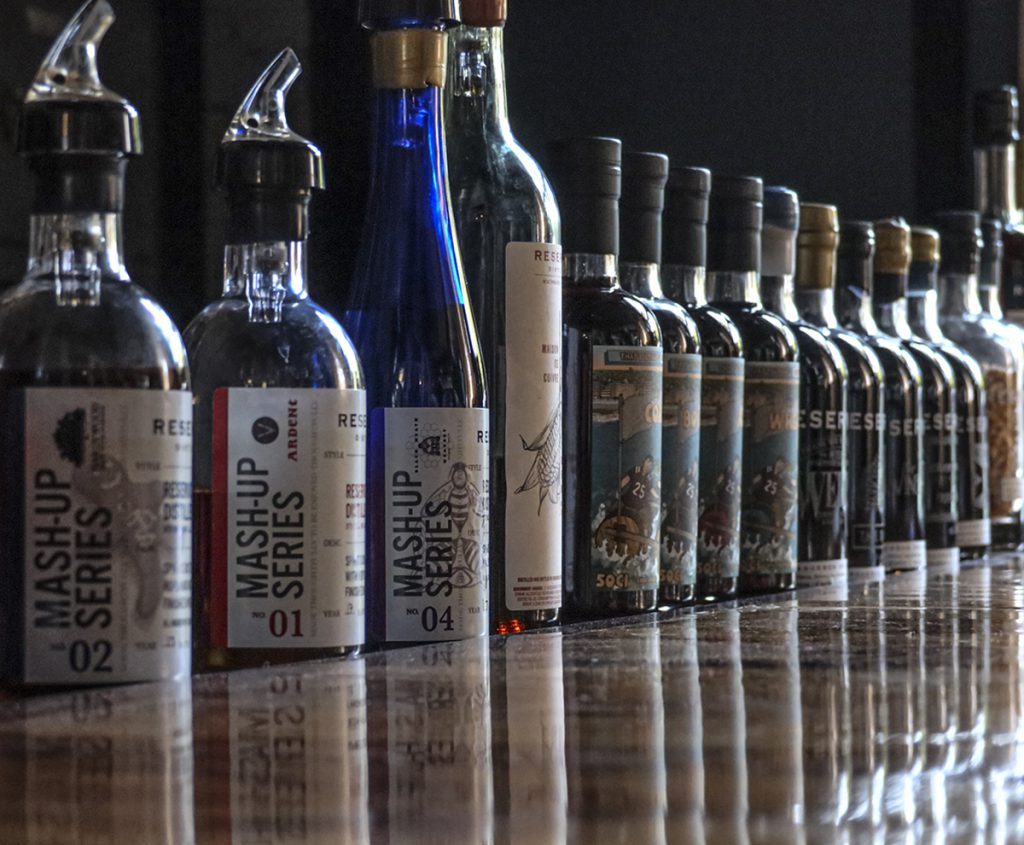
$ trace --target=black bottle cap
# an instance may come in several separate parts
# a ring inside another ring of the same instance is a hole
[[[1005,85],[998,88],[979,91],[974,96],[974,142],[976,146],[985,146],[1008,145],[1019,140],[1018,118],[1019,113],[1017,89],[1011,85]]]
[[[857,289],[870,295],[873,285],[873,261],[875,250],[875,237],[873,223],[866,221],[840,220],[839,239],[837,254],[837,287],[847,287]]]
[[[660,263],[662,250],[662,218],[665,201],[665,189],[669,172],[669,158],[661,153],[641,152],[625,152],[622,158],[622,181],[620,211],[620,260],[624,262],[651,263]]]
[[[764,206],[764,222],[762,236],[762,275],[775,277],[795,275],[796,270],[796,234],[799,229],[800,212],[798,195],[790,189],[780,186],[765,186],[763,202]]]
[[[459,25],[461,15],[460,0],[359,0],[359,19],[362,26],[367,29],[391,29],[409,26],[433,26],[450,27]]]
[[[709,202],[708,239],[708,271],[713,272],[759,272],[761,265],[761,233],[763,218],[763,182],[758,177],[720,176],[716,178]]]
[[[935,227],[938,231],[941,239],[942,249],[940,266],[941,272],[960,275],[973,274],[978,272],[982,246],[980,216],[977,211],[961,210],[939,212],[935,217]]]
[[[780,186],[765,186],[763,190],[763,223],[765,227],[772,226],[794,232],[799,231],[800,213],[799,199],[796,192],[786,187]]]
[[[992,264],[1002,261],[1004,252],[1003,233],[1003,225],[1001,220],[993,218],[985,218],[981,223],[982,238],[983,244],[981,258],[981,263]]]
[[[692,267],[706,267],[706,236],[708,212],[708,202],[712,180],[710,170],[698,167],[671,167],[666,190],[663,257],[663,263]]]
[[[619,205],[622,177],[622,147],[620,139],[600,137],[576,137],[553,141],[548,144],[545,171],[554,189],[561,213],[563,254],[612,254],[617,256],[619,252]]]

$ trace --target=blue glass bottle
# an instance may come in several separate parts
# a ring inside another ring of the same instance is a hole
[[[370,0],[361,6],[362,24],[372,31],[373,81],[376,92],[370,197],[351,298],[344,319],[364,366],[369,414],[368,531],[368,634],[376,641],[386,643],[458,639],[488,632],[488,424],[484,375],[478,338],[468,303],[449,194],[442,120],[442,92],[446,70],[446,28],[455,22],[456,3]]]

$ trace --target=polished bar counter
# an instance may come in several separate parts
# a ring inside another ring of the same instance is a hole
[[[391,651],[356,659],[198,677],[191,684],[134,686],[12,701],[0,705],[0,843],[452,843],[947,842],[1024,842],[1024,735],[1021,668],[1024,591],[1020,562],[1003,558],[990,566],[895,578],[838,593],[814,591],[545,633]]]

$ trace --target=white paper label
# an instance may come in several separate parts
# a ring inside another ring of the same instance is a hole
[[[915,541],[903,541],[885,542],[883,546],[883,558],[885,567],[888,572],[923,569],[926,565],[927,559],[927,552],[925,540],[917,540]]]
[[[113,389],[33,388],[24,391],[24,533],[24,678],[27,683],[85,685],[157,680],[188,676],[190,668],[191,628],[192,396],[184,391]]]
[[[561,561],[562,552],[561,353],[561,249],[558,245],[516,242],[506,245],[505,455],[506,491],[505,524],[505,603],[510,610],[534,610],[560,607],[562,600]]]
[[[956,547],[951,548],[933,549],[928,549],[927,554],[927,567],[930,573],[951,571],[959,568],[960,554],[960,549]]]
[[[849,586],[880,582],[885,580],[886,572],[884,566],[875,566],[871,567],[851,567],[848,571],[848,582]]]
[[[364,390],[292,388],[221,388],[214,398],[214,460],[213,595],[211,617],[214,641],[232,648],[330,648],[359,645],[364,641],[366,420]]]
[[[965,520],[957,522],[957,541],[960,547],[968,548],[972,547],[987,546],[991,545],[991,523],[989,519],[977,519],[975,520]]]
[[[484,409],[446,408],[381,408],[384,418],[384,474],[386,574],[386,637],[389,642],[454,640],[483,635],[489,631],[488,593],[489,439],[488,412]]]
[[[848,559],[843,559],[808,561],[799,561],[797,569],[797,588],[847,585],[848,579]]]
[[[999,489],[1001,497],[1004,501],[1012,501],[1024,497],[1024,480],[1017,478],[1008,478],[999,479]]]

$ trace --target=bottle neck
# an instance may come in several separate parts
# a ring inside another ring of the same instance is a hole
[[[975,170],[975,207],[981,211],[983,216],[998,219],[1005,223],[1018,223],[1020,214],[1017,206],[1015,152],[1014,144],[974,148]]]
[[[876,299],[873,304],[875,321],[878,327],[882,332],[893,335],[902,339],[912,339],[913,333],[908,322],[907,309],[907,302],[905,296],[891,301],[880,302]]]
[[[978,279],[976,274],[940,274],[938,284],[939,313],[945,316],[981,315],[983,311],[978,292]]]
[[[497,136],[506,140],[512,138],[508,115],[504,50],[504,27],[477,27],[464,25],[454,29],[451,34],[449,66],[446,85],[449,109],[447,117],[449,126],[458,126],[460,136]]]
[[[565,285],[577,288],[593,288],[609,290],[619,288],[617,261],[616,255],[608,254],[571,253],[563,256],[563,281]]]
[[[835,328],[839,325],[835,309],[835,295],[832,288],[826,289],[800,289],[795,292],[795,305],[800,318],[813,325],[822,327]]]
[[[626,290],[640,297],[650,299],[664,299],[664,294],[660,276],[659,265],[652,263],[644,263],[622,262],[619,270],[622,287]]]
[[[307,297],[305,241],[282,241],[248,244],[232,244],[225,247],[224,264],[224,296],[245,297],[248,303],[248,318],[251,323],[275,323],[281,321],[283,305],[288,297],[301,299]]]
[[[731,302],[748,304],[756,306],[761,306],[761,297],[759,288],[760,274],[755,270],[743,272],[725,271],[717,271],[709,272],[707,276],[707,298],[709,302]]]
[[[935,290],[913,290],[909,292],[906,300],[907,306],[907,319],[913,332],[935,343],[943,342],[944,338],[939,322],[938,296]]]
[[[103,213],[35,214],[30,217],[30,241],[27,274],[29,280],[53,280],[58,305],[86,305],[99,303],[101,280],[130,282],[123,258],[122,214],[114,212]]]
[[[794,276],[788,275],[772,276],[762,275],[760,285],[760,294],[762,303],[765,308],[792,322],[798,321],[800,317],[794,301]]]
[[[661,266],[661,279],[664,293],[672,300],[681,305],[692,306],[701,306],[706,304],[705,280],[706,276],[705,267],[666,264]]]
[[[878,333],[879,330],[874,317],[871,290],[862,282],[871,278],[869,269],[866,274],[856,274],[850,281],[843,284],[837,285],[838,295],[838,318],[841,325],[870,336]],[[870,265],[870,259],[866,262]]]
[[[998,287],[981,283],[979,279],[978,292],[978,296],[982,312],[986,313],[996,319],[1004,319],[1004,314],[1001,305]]]

